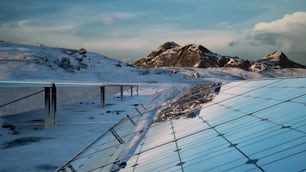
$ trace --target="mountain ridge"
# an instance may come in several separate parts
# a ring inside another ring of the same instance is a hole
[[[166,42],[150,53],[145,57],[139,59],[132,63],[132,65],[137,66],[148,68],[163,67],[194,67],[198,68],[221,67],[233,67],[240,68],[245,70],[254,72],[258,72],[271,69],[294,68],[306,68],[306,66],[295,62],[291,60],[280,50],[275,51],[271,53],[265,55],[262,59],[256,60],[245,59],[235,56],[227,56],[218,54],[211,51],[202,45],[194,44],[180,45],[172,41],[173,42]]]

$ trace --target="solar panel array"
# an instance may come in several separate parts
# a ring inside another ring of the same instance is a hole
[[[283,78],[281,79],[274,79],[254,81],[241,81],[228,83],[222,86],[220,94],[211,102],[205,105],[198,116],[194,118],[184,119],[171,119],[166,121],[153,124],[133,155],[129,159],[127,166],[119,171],[306,171],[306,78]]]

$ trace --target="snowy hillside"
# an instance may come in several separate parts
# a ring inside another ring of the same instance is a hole
[[[182,79],[187,80],[195,80],[191,77],[173,73],[174,72],[160,69],[135,69],[126,63],[119,61],[94,53],[89,52],[83,53],[84,49],[76,50],[60,48],[52,48],[41,45],[37,46],[15,44],[4,42],[0,42],[0,80],[8,80],[53,81],[69,81],[88,82],[92,81],[107,82],[141,82],[154,83],[162,81],[175,80],[180,83]]]
[[[139,85],[139,96],[125,96],[121,102],[116,95],[107,95],[105,108],[101,108],[101,103],[99,99],[84,100],[69,104],[62,105],[57,107],[56,127],[44,129],[44,109],[0,117],[0,154],[3,155],[0,162],[0,171],[53,171],[62,165],[93,141],[129,115],[139,117],[141,122],[148,124],[154,120],[158,121],[167,119],[166,113],[155,120],[153,116],[140,116],[138,110],[145,111],[170,106],[166,111],[171,111],[174,117],[188,109],[198,113],[201,105],[215,97],[209,90],[216,82],[224,82],[236,80],[253,79],[271,77],[294,76],[306,75],[306,69],[275,69],[264,72],[251,72],[239,68],[221,67],[200,68],[190,67],[173,67],[151,68],[133,67],[128,64],[95,53],[89,52],[82,48],[78,49],[53,48],[42,45],[35,46],[15,44],[6,42],[0,42],[0,81],[33,81],[111,83],[131,83]],[[199,96],[210,96],[204,101],[197,102],[192,98],[187,100],[192,102],[184,104],[185,110],[177,112],[176,107],[181,106],[180,102],[185,99],[180,96],[189,96],[188,91],[192,90],[205,89]],[[178,45],[172,44],[156,53],[159,54]],[[1,99],[7,102],[7,94],[2,94]],[[23,90],[17,88],[16,94]],[[195,84],[203,84],[200,88]],[[194,116],[193,112],[186,116]],[[148,127],[144,126],[142,130]]]

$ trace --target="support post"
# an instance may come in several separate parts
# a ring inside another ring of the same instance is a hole
[[[122,102],[123,100],[123,85],[120,85],[120,96]]]
[[[49,124],[50,112],[50,89],[49,87],[45,87],[44,89],[45,95],[45,128],[47,128]]]
[[[139,86],[138,85],[136,86],[137,96],[139,95]]]
[[[101,86],[100,88],[101,100],[101,105],[103,109],[105,106],[105,86]]]
[[[51,125],[54,126],[55,126],[56,122],[54,121],[56,121],[56,117],[57,103],[57,92],[55,84],[53,82],[51,90]]]
[[[132,98],[133,94],[133,86],[130,86],[131,96]]]

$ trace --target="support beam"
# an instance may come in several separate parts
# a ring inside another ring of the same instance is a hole
[[[116,139],[117,139],[120,144],[124,144],[125,142],[124,141],[115,130],[113,127],[110,129],[108,130],[111,131],[111,132]]]
[[[136,125],[136,124],[131,117],[127,114],[126,116],[135,127]]]
[[[139,110],[137,107],[135,108],[136,110],[139,114],[141,117],[143,115]]]

